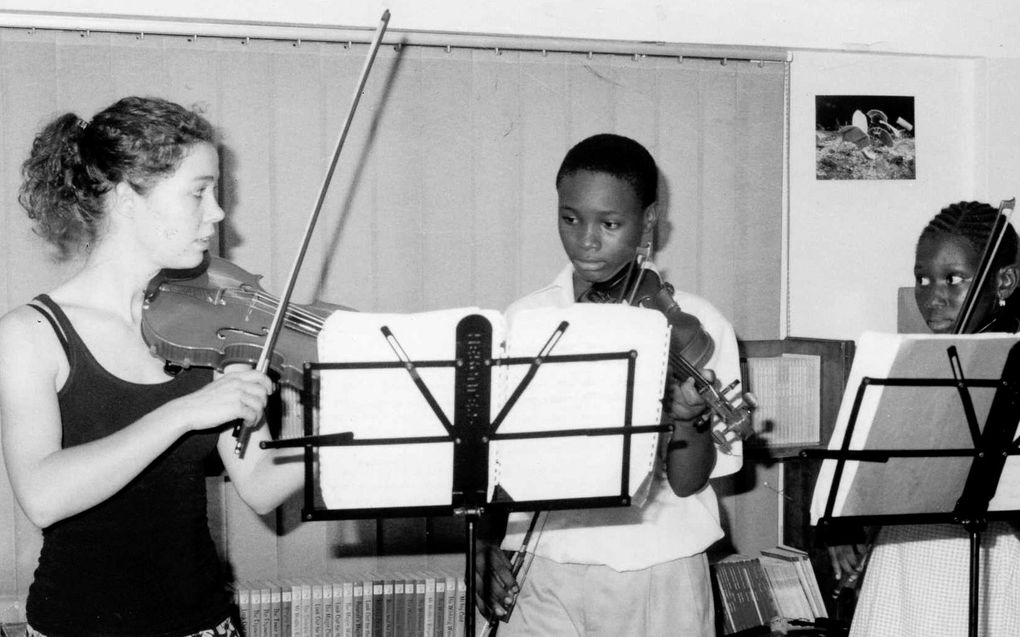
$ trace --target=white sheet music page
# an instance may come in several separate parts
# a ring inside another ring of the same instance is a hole
[[[324,502],[329,509],[339,509],[450,505],[452,501],[453,442],[447,442],[319,448],[320,483]],[[356,440],[448,435],[446,430],[405,367],[378,369],[321,370],[319,433],[353,432]],[[478,313],[489,320],[493,328],[492,351],[496,356],[504,339],[504,320],[501,313],[472,307],[411,314],[384,314],[336,312],[328,318],[318,338],[318,361],[325,363],[397,362],[401,360],[380,330],[385,325],[411,361],[454,361],[456,357],[456,327],[461,318]],[[417,366],[417,371],[449,422],[454,420],[454,365],[441,367]]]
[[[853,404],[863,378],[954,379],[948,348],[955,347],[964,379],[1000,379],[1008,352],[1020,337],[1004,334],[950,335],[885,334],[866,331],[860,339],[829,448],[838,450],[845,438]],[[890,458],[887,462],[846,461],[834,502],[833,516],[847,516],[951,512],[965,484],[973,459],[969,457]],[[958,387],[882,386],[872,385],[864,394],[850,440],[849,449],[970,449],[974,447]],[[992,509],[1020,509],[1020,494],[1012,477],[1020,476],[1020,457],[1009,456]],[[811,507],[812,525],[824,514],[838,462],[829,458],[822,463]],[[983,427],[996,389],[992,388],[968,387],[979,428]]]
[[[632,425],[659,425],[669,348],[669,327],[662,313],[618,304],[576,304],[567,308],[547,308],[521,311],[513,317],[507,333],[506,356],[535,358],[563,320],[569,325],[551,352],[553,356],[636,351]],[[579,436],[522,440],[497,440],[490,444],[489,496],[497,483],[515,500],[558,499],[620,495],[624,452],[622,436]],[[543,363],[496,433],[518,433],[570,429],[621,427],[625,424],[628,359]],[[649,476],[655,461],[658,432],[631,436],[629,495],[640,498],[639,489]],[[494,397],[492,410],[494,418],[529,369],[528,363],[501,367],[506,377],[501,381],[505,394]]]

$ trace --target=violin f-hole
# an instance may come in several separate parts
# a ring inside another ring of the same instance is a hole
[[[239,334],[252,337],[254,339],[263,339],[268,333],[268,328],[263,327],[260,333],[253,332],[251,331],[233,327],[224,327],[218,329],[216,333],[217,338],[221,340],[227,340],[226,334],[230,333],[233,334]]]

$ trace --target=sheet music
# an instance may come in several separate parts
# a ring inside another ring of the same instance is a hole
[[[508,332],[506,354],[509,358],[535,355],[560,321],[569,321],[569,327],[553,351],[554,355],[637,350],[632,425],[659,425],[669,350],[669,329],[663,314],[619,304],[579,304],[564,308],[543,308],[517,312]],[[515,500],[556,499],[605,496],[620,493],[623,437],[616,436],[573,436],[569,437],[492,442],[490,448],[494,461],[490,462],[489,493],[499,483]],[[535,432],[562,429],[623,426],[626,410],[627,360],[606,360],[542,365],[538,374],[499,429],[499,433]],[[635,496],[653,467],[659,433],[631,436],[630,496]],[[529,369],[525,364],[506,368],[505,391],[510,393]],[[492,411],[498,412],[507,398],[504,394]]]
[[[947,348],[955,344],[965,379],[999,379],[1010,348],[1020,339],[1006,334],[952,335],[900,335],[866,332],[860,339],[829,448],[838,450],[844,438],[853,402],[862,378],[953,378]],[[835,498],[834,516],[952,512],[965,483],[973,458],[892,458],[886,463],[847,461]],[[958,391],[955,387],[910,387],[873,386],[864,393],[849,449],[935,449],[974,448]],[[1020,491],[1007,479],[1020,474],[1020,457],[1009,457],[992,509],[1020,509]],[[824,513],[837,461],[827,459],[822,464],[811,507],[811,520],[814,525]],[[968,387],[979,427],[983,427],[994,393],[994,388]]]
[[[452,504],[453,441],[433,443],[343,447],[323,447],[319,449],[320,482],[325,506],[336,509],[413,506],[439,506]],[[403,437],[447,436],[445,429],[404,367],[385,369],[321,370],[319,433],[353,432],[356,440]],[[380,330],[386,325],[411,361],[455,360],[456,353],[456,325],[464,316],[480,313],[492,323],[492,348],[497,353],[504,338],[505,321],[499,312],[470,307],[411,314],[336,312],[326,320],[318,340],[320,362],[396,362],[400,360]],[[455,367],[420,367],[416,369],[448,420],[453,422]]]
[[[563,320],[569,324],[550,355],[636,351],[632,425],[659,425],[669,346],[669,328],[662,313],[621,305],[581,304],[567,308],[532,310],[519,313],[509,328],[500,312],[467,308],[412,314],[333,313],[319,335],[319,361],[326,363],[393,362],[399,360],[379,328],[386,324],[412,361],[454,361],[456,353],[456,325],[465,315],[480,314],[492,324],[492,358],[527,357],[530,361],[540,352]],[[325,505],[332,509],[450,505],[452,500],[453,442],[319,448],[320,484]],[[490,443],[489,498],[498,483],[517,500],[608,496],[620,494],[623,439],[618,436],[578,437]],[[320,370],[319,434],[353,431],[356,440],[399,437],[446,436],[446,431],[405,368]],[[499,433],[623,426],[626,403],[627,358],[608,361],[543,364],[500,428]],[[630,495],[635,497],[653,468],[659,433],[631,437]],[[453,421],[455,367],[418,367],[418,372],[448,420]],[[528,369],[528,365],[493,365],[490,418],[495,418]]]

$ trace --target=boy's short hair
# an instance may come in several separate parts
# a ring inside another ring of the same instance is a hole
[[[614,134],[597,134],[581,141],[567,152],[556,175],[556,186],[558,187],[563,178],[579,171],[587,171],[605,173],[625,181],[632,186],[643,207],[647,207],[657,200],[658,170],[655,162],[650,153],[638,142],[630,138]]]

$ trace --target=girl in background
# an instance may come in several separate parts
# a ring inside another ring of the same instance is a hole
[[[850,630],[851,637],[966,635],[968,630],[969,536],[960,524],[930,524],[926,525],[894,525],[882,527],[873,546]],[[915,251],[915,301],[925,321],[933,333],[951,333],[994,227],[998,211],[987,203],[959,202],[942,209],[922,231]],[[1005,522],[991,522],[982,536],[980,599],[978,623],[983,635],[1007,637],[1020,633],[1020,544],[1013,526]],[[1017,233],[1008,227],[974,311],[975,332],[1020,332],[1020,313],[1015,292],[1018,282]],[[859,555],[840,546],[840,569],[859,568]]]

